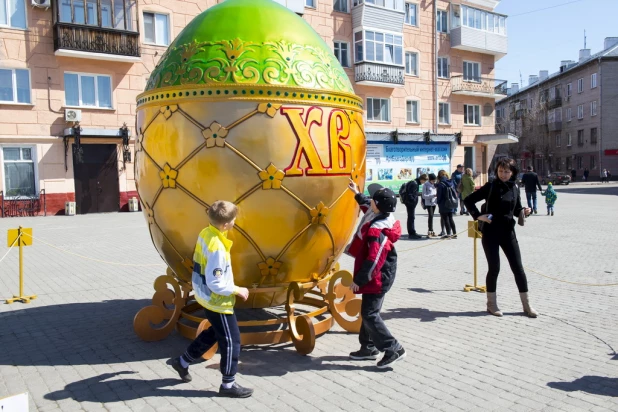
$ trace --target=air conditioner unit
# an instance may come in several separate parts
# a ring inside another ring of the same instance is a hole
[[[35,7],[43,8],[47,8],[46,9],[51,7],[51,0],[31,0],[31,5]]]
[[[461,9],[460,5],[453,5],[453,13],[455,17],[460,17],[461,13]]]
[[[70,122],[76,122],[81,121],[81,110],[73,109],[66,109],[65,112],[65,121]]]
[[[129,199],[128,207],[130,212],[138,212],[139,210],[139,202],[137,198],[135,197],[133,197]]]
[[[76,202],[72,202],[69,201],[65,202],[65,215],[70,216],[74,216],[76,213]]]

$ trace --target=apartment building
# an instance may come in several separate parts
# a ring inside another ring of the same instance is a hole
[[[223,0],[169,0],[158,2],[143,0],[0,0],[0,195],[3,215],[64,213],[65,201],[76,201],[77,213],[109,212],[127,209],[128,199],[137,196],[133,174],[133,151],[136,97],[144,88],[150,73],[175,36],[198,14]],[[485,180],[488,162],[493,156],[496,144],[514,142],[513,136],[495,133],[494,114],[495,101],[506,96],[506,83],[494,79],[494,62],[507,53],[507,17],[493,12],[500,0],[435,1],[373,0],[275,0],[301,15],[330,45],[352,81],[356,92],[365,102],[367,139],[373,150],[396,144],[403,148],[421,144],[444,155],[445,167],[452,170],[454,164],[462,163],[478,172],[478,184]]]
[[[571,173],[575,169],[579,181],[585,169],[589,170],[589,180],[598,180],[603,169],[618,170],[618,118],[616,114],[618,101],[618,37],[605,38],[603,51],[591,55],[591,49],[579,50],[579,61],[563,60],[558,71],[550,75],[547,70],[540,71],[538,75],[530,75],[527,87],[521,88],[516,84],[509,89],[509,96],[496,104],[497,130],[512,133],[520,137],[519,143],[506,148],[500,148],[500,152],[517,158],[523,167],[533,166],[542,176],[554,171]]]

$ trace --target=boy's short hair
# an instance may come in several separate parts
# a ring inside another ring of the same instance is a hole
[[[225,224],[231,222],[237,216],[238,210],[237,206],[231,202],[225,201],[216,201],[208,208],[207,213],[211,223],[216,226]]]
[[[427,181],[428,179],[428,175],[426,174],[422,174],[419,176],[419,180],[423,181],[421,180],[423,180]]]

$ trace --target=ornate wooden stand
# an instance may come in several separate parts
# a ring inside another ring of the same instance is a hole
[[[352,274],[344,270],[335,270],[322,279],[306,283],[292,282],[287,287],[287,297],[285,308],[287,316],[261,320],[239,321],[242,345],[261,344],[272,344],[292,342],[298,352],[304,355],[311,353],[315,346],[316,337],[328,331],[336,322],[348,332],[359,333],[361,322],[360,313],[361,301],[349,288],[352,282]],[[154,285],[155,291],[151,305],[140,310],[134,318],[134,330],[139,337],[146,341],[155,341],[164,339],[176,328],[185,337],[193,339],[203,330],[209,327],[209,322],[203,317],[200,305],[192,299],[191,285],[178,282],[168,269],[167,275],[157,278]],[[286,286],[250,289],[250,293],[274,293],[284,291]],[[211,358],[217,350],[216,345],[204,355],[205,360]],[[300,313],[296,305],[311,307],[311,311]],[[277,329],[264,331],[266,327]],[[250,331],[251,328],[263,330]]]

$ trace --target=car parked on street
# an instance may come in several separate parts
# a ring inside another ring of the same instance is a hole
[[[541,181],[541,184],[545,185],[550,182],[554,185],[558,185],[563,184],[567,185],[571,182],[571,178],[568,174],[560,172],[552,172],[547,176],[543,177]]]

